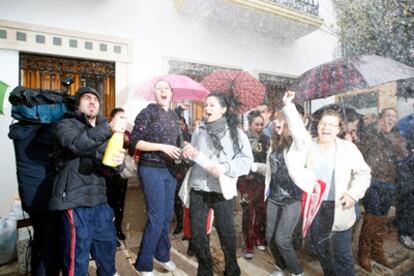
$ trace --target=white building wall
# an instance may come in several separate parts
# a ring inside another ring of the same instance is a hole
[[[117,105],[126,106],[128,115],[132,121],[142,104],[128,100],[125,94],[129,94],[137,81],[141,81],[153,76],[168,73],[168,58],[239,68],[255,74],[263,72],[289,76],[296,76],[314,66],[333,59],[337,45],[337,38],[332,29],[334,27],[331,0],[320,0],[321,15],[325,20],[323,27],[316,31],[288,44],[275,40],[266,40],[264,44],[253,31],[242,30],[231,33],[222,31],[219,24],[211,24],[205,21],[190,20],[178,12],[173,5],[173,1],[163,0],[75,0],[67,1],[45,0],[28,1],[22,0],[1,0],[0,5],[0,19],[74,31],[126,38],[133,41],[133,62],[116,62],[116,85]],[[16,188],[13,151],[10,140],[5,136],[10,121],[10,117],[0,116],[1,130],[0,143],[5,146],[7,154],[1,154],[2,169],[7,171],[6,185],[0,185],[0,196],[3,196],[3,189]],[[18,52],[0,51],[0,77],[13,85],[17,85],[19,72],[18,67]],[[6,75],[2,73],[7,73],[8,80],[4,79]]]
[[[0,154],[0,172],[1,178],[0,183],[0,217],[5,217],[8,213],[13,199],[18,197],[15,160],[14,150],[12,142],[8,137],[9,127],[12,121],[11,115],[11,106],[5,97],[4,112],[5,115],[0,115],[0,143],[1,147]],[[19,71],[18,62],[19,55],[17,51],[4,50],[0,49],[0,79],[11,87],[18,86],[18,74],[15,73]]]
[[[172,1],[160,0],[146,1],[142,0],[92,1],[77,0],[67,1],[39,0],[35,1],[11,0],[1,0],[0,5],[0,19],[4,19],[85,32],[95,33],[128,38],[135,41],[133,70],[135,80],[144,79],[167,71],[161,58],[167,56],[208,63],[239,67],[249,71],[256,69],[272,72],[279,72],[297,76],[305,70],[322,62],[331,60],[337,41],[337,37],[323,28],[300,39],[293,44],[282,46],[282,42],[276,40],[266,44],[258,44],[254,37],[254,33],[243,30],[231,34],[222,32],[219,26],[193,20],[189,21],[174,8]],[[321,13],[326,19],[324,25],[328,26],[332,25],[332,18],[328,17],[331,10],[331,0],[320,0]]]

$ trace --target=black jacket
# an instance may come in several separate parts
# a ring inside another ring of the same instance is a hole
[[[104,117],[98,116],[95,127],[91,126],[87,120],[85,114],[77,112],[67,116],[57,123],[56,130],[58,160],[57,165],[58,172],[53,185],[52,196],[49,207],[53,210],[65,210],[80,207],[92,207],[107,202],[105,180],[102,174],[102,158],[108,140],[112,134],[109,127],[108,122]]]

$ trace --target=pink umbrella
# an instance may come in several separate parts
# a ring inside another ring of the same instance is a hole
[[[173,101],[175,102],[185,100],[203,101],[209,93],[209,91],[199,83],[186,76],[182,75],[171,74],[169,75],[157,76],[143,83],[136,91],[135,95],[150,101],[155,101],[153,92],[155,84],[160,80],[164,80],[168,82],[171,86],[173,93]]]
[[[315,217],[320,207],[326,188],[326,183],[319,179],[316,183],[312,193],[309,194],[305,192],[302,193],[302,198],[301,207],[303,219],[302,230],[302,236],[304,237],[306,236]]]

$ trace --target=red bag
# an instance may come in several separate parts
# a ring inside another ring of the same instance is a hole
[[[326,183],[321,180],[317,180],[316,184],[311,194],[304,192],[302,193],[301,210],[303,218],[302,231],[302,236],[305,237],[309,230],[313,220],[315,217],[320,207],[324,195],[326,190]]]
[[[186,238],[191,238],[192,234],[191,232],[190,221],[190,215],[189,208],[184,208],[183,229],[183,237]],[[214,217],[214,210],[211,208],[210,207],[208,214],[206,224],[206,229],[207,235],[210,234],[210,233],[212,229]]]

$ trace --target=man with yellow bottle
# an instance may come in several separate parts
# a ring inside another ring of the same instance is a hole
[[[63,218],[64,246],[63,275],[88,275],[89,254],[96,261],[98,275],[116,276],[115,262],[116,236],[113,211],[107,203],[105,180],[102,174],[102,159],[107,144],[113,133],[123,133],[126,128],[126,120],[121,117],[108,123],[107,119],[99,115],[100,101],[99,94],[94,88],[84,87],[79,89],[75,95],[77,109],[74,113],[67,114],[57,123],[56,130],[58,160],[57,165],[58,172],[55,180],[50,203],[50,208],[54,210],[61,210]],[[112,156],[112,160],[116,166],[114,169],[119,171],[123,168],[124,154],[122,148]]]

